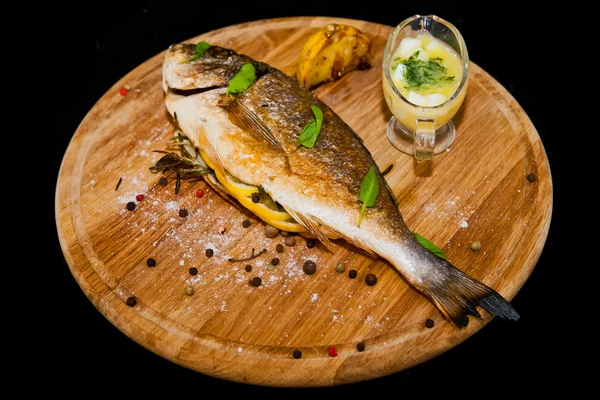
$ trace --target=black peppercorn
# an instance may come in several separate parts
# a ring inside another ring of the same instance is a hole
[[[377,279],[376,275],[372,274],[367,274],[366,278],[365,276],[365,281],[368,286],[373,286],[377,283]]]
[[[254,277],[250,282],[251,285],[255,287],[257,287],[261,285],[262,283],[262,279],[259,277]]]
[[[309,260],[305,262],[303,266],[303,270],[307,275],[311,275],[315,273],[316,271],[316,263],[310,260]]]

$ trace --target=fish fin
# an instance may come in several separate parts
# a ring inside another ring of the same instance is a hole
[[[198,146],[208,157],[220,174],[221,173],[224,177],[225,173],[225,168],[222,160],[219,154],[211,143],[205,135],[200,134],[196,136],[200,145]]]
[[[325,246],[328,251],[332,252],[331,247],[332,249],[333,245],[327,236],[324,230],[324,226],[317,220],[307,215],[300,214],[292,210],[286,209],[287,212],[301,225],[305,228],[319,240]]]
[[[330,226],[327,226],[318,218],[313,216],[312,219],[317,223],[322,226],[326,226],[325,230],[326,229],[330,231],[339,238],[343,238],[345,240],[358,248],[363,250],[370,256],[374,258],[378,258],[378,255],[374,251],[370,249],[366,246],[359,242],[352,239],[344,234],[338,230]]]
[[[219,102],[219,106],[226,111],[230,118],[231,122],[243,130],[248,131],[266,140],[271,145],[281,151],[285,152],[284,148],[280,145],[268,127],[262,122],[258,116],[234,97],[224,95]]]
[[[431,300],[447,319],[451,320],[459,329],[468,325],[468,314],[480,318],[482,317],[475,307],[480,306],[490,313],[503,319],[518,320],[520,317],[509,302],[491,288],[464,273],[444,260],[432,255],[430,256],[435,257],[438,268],[435,274],[431,274],[420,283],[418,288]]]

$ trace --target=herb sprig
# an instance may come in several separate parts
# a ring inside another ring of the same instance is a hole
[[[413,234],[417,239],[420,243],[422,245],[428,250],[437,256],[445,260],[447,258],[445,253],[437,246],[422,236],[414,232],[413,233]]]
[[[193,56],[181,62],[182,64],[184,63],[188,63],[202,57],[211,46],[211,45],[206,42],[207,41],[202,41],[197,43],[195,48],[195,52]]]
[[[316,141],[320,133],[322,125],[323,119],[323,114],[320,108],[314,105],[311,105],[311,109],[315,117],[315,118],[304,127],[299,138],[298,143],[308,148],[313,148]]]
[[[359,228],[361,223],[367,207],[373,207],[378,196],[379,192],[379,185],[378,181],[375,167],[371,165],[371,167],[363,179],[360,189],[359,196],[359,201],[363,203],[360,216],[359,217],[357,225]]]
[[[230,81],[226,91],[226,95],[234,94],[238,94],[242,93],[256,81],[256,70],[254,66],[250,63],[245,63],[241,68],[234,76]]]
[[[403,75],[406,82],[405,89],[411,89],[416,88],[425,89],[430,88],[442,82],[452,82],[456,77],[447,75],[447,69],[442,58],[437,57],[424,61],[418,58],[421,51],[417,50],[407,59],[401,60],[397,59],[396,69],[399,65],[403,65]]]
[[[178,194],[181,183],[181,179],[199,177],[212,173],[212,171],[202,159],[197,149],[192,144],[190,140],[178,131],[176,131],[175,135],[169,142],[167,147],[172,149],[177,147],[180,151],[180,155],[173,151],[155,150],[153,152],[165,154],[149,170],[155,173],[161,171],[164,173],[170,170],[174,170],[176,174],[176,179],[175,194]]]

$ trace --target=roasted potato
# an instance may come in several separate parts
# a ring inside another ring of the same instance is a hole
[[[349,25],[335,24],[330,24],[311,35],[304,45],[299,58],[297,74],[297,79],[301,85],[308,89],[312,89],[324,82],[336,80],[346,73],[356,69],[367,69],[373,66],[374,58],[369,38],[359,30]]]

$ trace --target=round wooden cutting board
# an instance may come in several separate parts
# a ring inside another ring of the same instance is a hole
[[[317,386],[342,384],[386,375],[428,360],[462,342],[492,320],[487,312],[460,331],[445,320],[435,307],[407,283],[387,262],[373,259],[340,240],[331,254],[320,245],[307,249],[306,240],[297,236],[296,245],[277,254],[276,245],[284,242],[285,237],[266,238],[263,223],[226,202],[200,180],[183,181],[179,195],[174,194],[175,178],[168,174],[168,186],[158,184],[160,176],[148,170],[161,155],[151,150],[162,149],[175,130],[167,118],[161,85],[162,53],[153,57],[122,78],[95,105],[78,128],[64,156],[56,191],[56,216],[61,245],[71,271],[90,301],[120,330],[146,348],[175,363],[206,374],[240,382],[278,386]],[[451,263],[512,300],[532,271],[546,241],[552,210],[552,184],[548,161],[541,140],[525,112],[503,87],[473,63],[466,100],[455,120],[458,134],[450,150],[436,156],[432,163],[418,163],[389,144],[384,127],[391,116],[382,95],[381,64],[384,47],[392,27],[356,20],[306,17],[258,21],[224,28],[190,39],[227,47],[273,65],[291,76],[302,44],[314,30],[332,22],[351,24],[371,37],[376,58],[374,69],[353,72],[315,92],[363,138],[381,170],[394,164],[387,177],[408,226],[444,249]],[[248,256],[252,249],[269,251],[251,262],[231,263],[227,258]],[[305,260],[315,260],[318,272],[308,276],[301,269]],[[378,282],[372,287],[365,284],[367,273],[377,274]],[[256,289],[247,282],[258,275],[264,283]],[[346,273],[335,273],[339,261],[347,264]],[[281,261],[273,270],[266,268],[275,256]],[[481,251],[471,251],[470,242],[480,241]],[[128,84],[132,89],[123,97],[118,90]],[[135,211],[125,209],[130,200],[137,204]],[[357,279],[348,278],[350,268],[358,272]],[[149,257],[156,259],[155,268],[145,264]],[[338,351],[335,358],[327,353],[331,345]],[[295,349],[303,351],[300,360],[292,356]],[[188,209],[188,217],[179,217],[180,208]],[[127,299],[134,296],[138,303],[129,307]],[[253,222],[247,229],[241,225],[247,218]],[[194,287],[194,295],[184,293],[187,286]],[[359,341],[365,344],[365,351],[356,351]],[[190,275],[189,268],[197,267],[198,275]],[[209,259],[205,253],[209,247],[215,252]],[[200,198],[195,195],[200,188],[206,193]],[[135,201],[138,194],[146,196],[142,201]],[[425,326],[429,318],[435,326]]]

